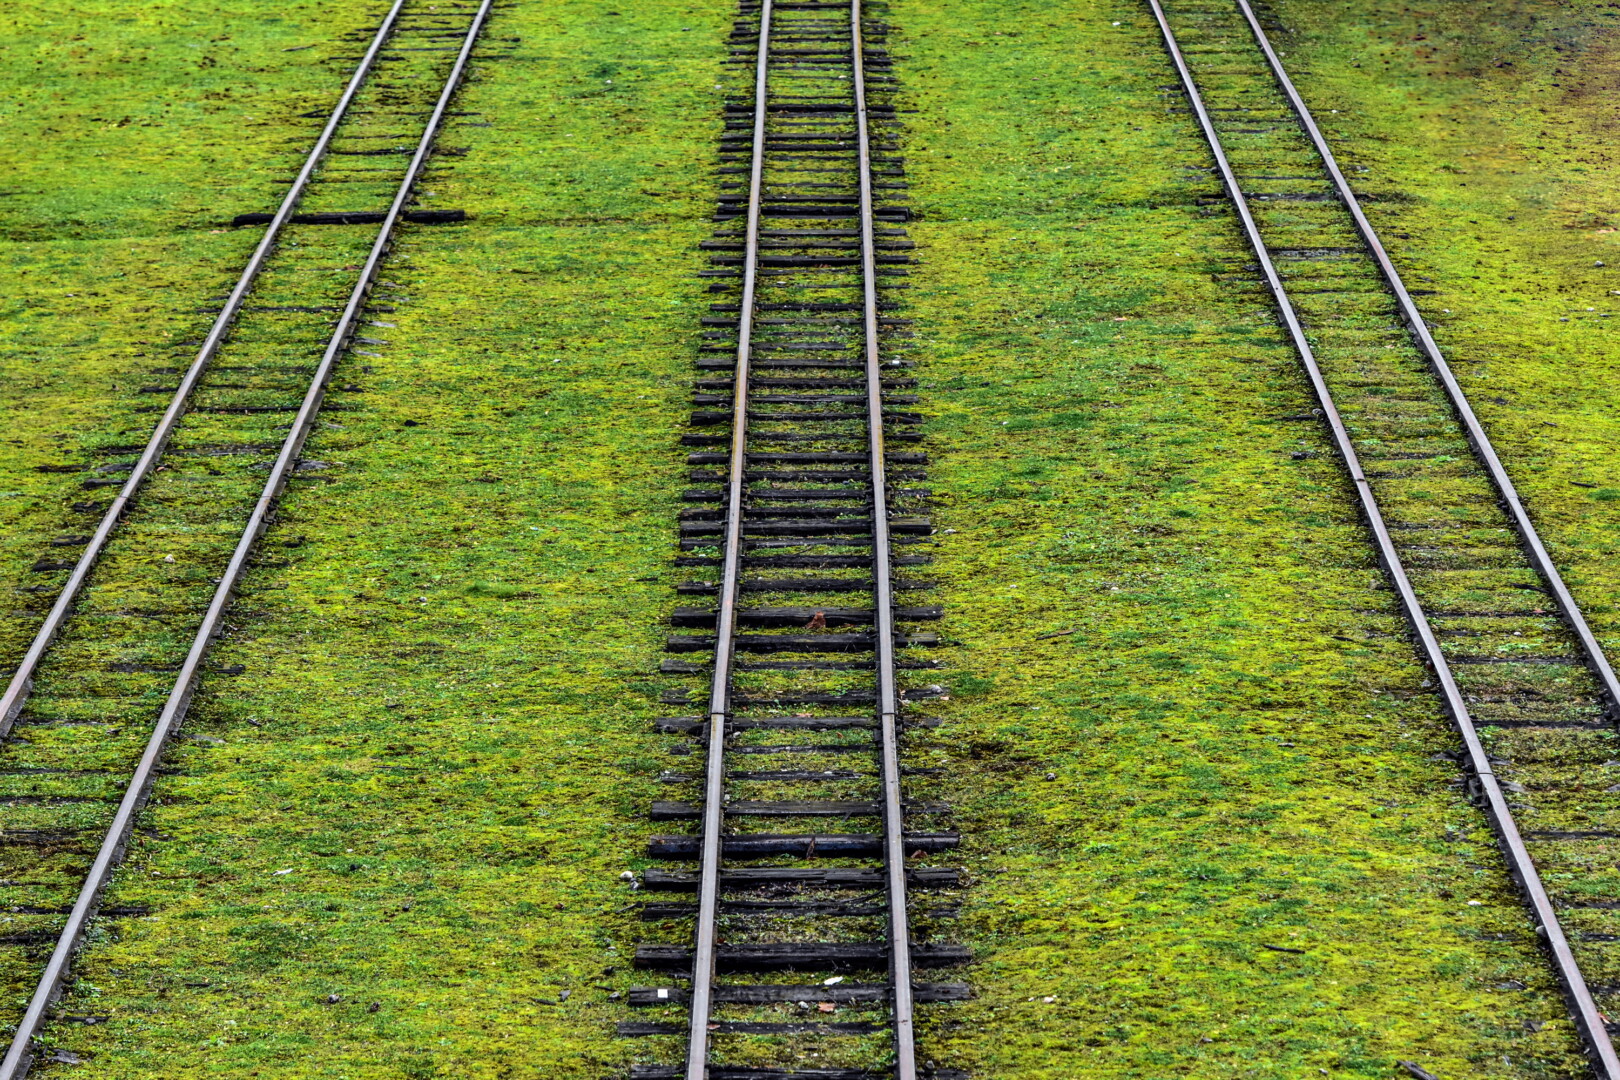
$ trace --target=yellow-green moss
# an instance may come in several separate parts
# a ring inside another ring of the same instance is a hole
[[[34,4],[0,14],[10,48],[0,74],[0,142],[6,146],[7,179],[0,191],[0,408],[12,419],[0,442],[0,657],[17,657],[36,627],[36,595],[16,590],[61,581],[29,570],[37,559],[62,557],[47,545],[54,536],[82,534],[93,520],[70,506],[86,498],[71,467],[105,464],[93,454],[101,446],[145,442],[153,418],[141,410],[160,400],[140,388],[174,380],[163,371],[188,364],[210,320],[207,303],[229,291],[259,234],[222,227],[236,213],[273,208],[323,121],[301,113],[330,110],[353,50],[339,38],[376,20],[381,10],[293,2],[267,12],[262,6],[162,1],[148,4]]]
[[[183,742],[109,903],[151,905],[152,917],[108,924],[86,955],[65,1012],[110,1016],[105,1026],[59,1025],[46,1037],[90,1058],[79,1070],[102,1076],[598,1076],[634,1047],[612,1041],[607,1022],[621,1010],[595,984],[624,987],[632,930],[619,873],[636,862],[656,775],[653,677],[668,590],[668,547],[680,483],[680,395],[704,298],[691,273],[713,195],[708,177],[689,163],[712,158],[716,79],[730,12],[583,3],[498,9],[489,36],[522,38],[513,56],[479,62],[444,141],[467,151],[433,163],[424,205],[467,209],[467,225],[407,230],[386,272],[375,357],[352,356],[336,380],[364,391],[342,395],[306,452],[327,465],[293,485],[216,657],[247,672],[204,684]]]
[[[908,315],[917,320],[934,471],[952,697],[911,761],[952,770],[912,793],[955,803],[974,882],[948,935],[977,947],[974,1003],[928,1010],[924,1056],[990,1078],[1390,1075],[1398,1057],[1447,1078],[1568,1075],[1576,1069],[1563,1011],[1478,814],[1450,793],[1449,737],[1394,616],[1321,433],[1295,420],[1309,399],[1259,291],[1211,272],[1247,261],[1229,222],[1197,212],[1214,190],[1150,21],[1137,5],[896,1],[890,14],[909,104],[908,169],[922,218]],[[649,732],[681,459],[675,440],[704,304],[693,247],[707,233],[720,66],[731,5],[573,3],[501,7],[489,32],[522,39],[512,57],[480,63],[447,141],[468,151],[434,165],[428,206],[468,209],[469,225],[409,230],[387,277],[399,299],[378,357],[351,359],[342,377],[365,388],[308,451],[330,465],[292,490],[218,659],[247,673],[206,682],[191,729],[109,903],[152,905],[151,918],[107,924],[63,1010],[109,1022],[50,1030],[99,1076],[604,1076],[639,1051],[609,1036],[639,934],[617,872],[638,862],[663,741]],[[1601,379],[1606,321],[1558,323],[1594,286],[1612,194],[1599,170],[1557,176],[1529,151],[1547,109],[1590,169],[1602,152],[1602,95],[1552,83],[1560,65],[1584,88],[1608,78],[1586,5],[1502,4],[1488,45],[1457,45],[1479,20],[1287,0],[1283,21],[1312,28],[1288,47],[1307,92],[1344,116],[1333,137],[1415,200],[1373,207],[1410,238],[1396,253],[1432,282],[1444,345],[1521,411],[1481,406],[1586,600],[1612,607],[1613,436]],[[12,235],[13,298],[52,313],[4,364],[42,374],[20,384],[27,461],[5,465],[1,511],[14,570],[33,560],[76,480],[27,471],[57,459],[61,433],[139,431],[110,385],[154,360],[134,355],[143,341],[184,341],[249,242],[202,226],[276,191],[196,87],[235,61],[194,73],[182,35],[160,27],[152,87],[96,68],[41,85],[84,144],[185,152],[181,128],[89,127],[113,99],[195,105],[189,128],[232,168],[182,155],[129,185],[63,176],[77,143],[54,146]],[[263,99],[249,107],[294,155],[336,75],[282,49],[367,24],[378,12],[349,4],[319,21],[234,11],[197,40],[257,35]],[[35,10],[18,25],[68,58],[122,29]],[[64,296],[94,286],[107,306],[100,325]],[[1465,149],[1507,163],[1476,183]],[[1532,278],[1557,300],[1504,297]],[[52,347],[96,335],[81,361]]]
[[[1229,217],[1203,214],[1197,200],[1217,198],[1202,140],[1184,110],[1151,18],[1137,6],[935,5],[896,4],[915,116],[909,168],[924,220],[915,231],[923,253],[912,312],[929,337],[941,523],[958,531],[940,544],[947,621],[963,676],[934,757],[951,768],[969,864],[988,871],[964,897],[963,931],[986,955],[972,975],[980,998],[930,1037],[933,1056],[993,1077],[1390,1075],[1398,1059],[1417,1060],[1443,1077],[1565,1074],[1579,1068],[1561,1003],[1479,815],[1452,794],[1448,735],[1370,558],[1339,468],[1308,414],[1311,400]],[[1344,17],[1322,5],[1298,21],[1316,27]]]
[[[1598,3],[1517,3],[1496,5],[1484,20],[1461,8],[1413,9],[1370,3],[1351,13],[1310,3],[1287,3],[1278,12],[1294,33],[1291,54],[1307,96],[1320,110],[1336,108],[1332,133],[1349,160],[1369,170],[1367,184],[1416,196],[1412,201],[1373,202],[1369,208],[1413,284],[1431,292],[1419,301],[1548,541],[1607,647],[1620,650],[1620,508],[1614,501],[1620,428],[1615,406],[1620,355],[1613,317],[1620,317],[1620,196],[1612,178],[1614,117],[1607,92],[1620,70],[1611,41],[1620,13]]]

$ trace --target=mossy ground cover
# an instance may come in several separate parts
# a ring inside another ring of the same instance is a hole
[[[8,46],[0,119],[6,174],[0,209],[0,408],[28,422],[8,424],[0,454],[0,581],[6,586],[0,645],[8,657],[22,647],[35,622],[18,610],[33,601],[15,589],[40,583],[28,569],[38,558],[62,555],[46,546],[51,537],[83,531],[88,517],[70,505],[85,498],[73,466],[102,463],[92,455],[98,444],[143,442],[153,420],[140,410],[158,400],[140,388],[173,379],[153,373],[188,363],[209,319],[197,310],[227,291],[259,236],[220,227],[238,212],[273,208],[323,121],[304,112],[330,109],[355,49],[338,38],[376,21],[385,6],[289,3],[269,12],[251,5],[161,1],[153,4],[31,4],[8,9],[3,17]]]
[[[939,547],[960,674],[946,741],[970,859],[988,872],[968,894],[963,927],[988,957],[973,973],[980,998],[934,1046],[946,1060],[971,1059],[986,1076],[1388,1075],[1399,1058],[1418,1060],[1441,1076],[1558,1075],[1579,1067],[1540,959],[1476,814],[1450,793],[1449,740],[1369,557],[1339,472],[1314,425],[1286,419],[1309,411],[1309,397],[1262,294],[1231,272],[1249,260],[1229,216],[1194,205],[1210,195],[1207,154],[1179,99],[1150,19],[1136,6],[901,5],[895,11],[916,107],[909,168],[924,216],[915,315],[931,334],[941,523],[959,530]],[[1428,131],[1362,120],[1385,157],[1444,162]],[[1317,5],[1284,20],[1330,33],[1363,13]],[[1594,565],[1614,533],[1566,533]],[[1528,429],[1542,404],[1527,389],[1519,402]],[[1428,189],[1404,175],[1395,181],[1422,204]],[[1459,75],[1445,103],[1464,102],[1471,84]],[[1349,97],[1356,77],[1336,67],[1338,96]]]
[[[1615,319],[1620,317],[1620,197],[1613,182],[1614,120],[1607,93],[1620,77],[1612,41],[1620,10],[1594,3],[1511,3],[1476,9],[1369,4],[1354,9],[1291,2],[1276,8],[1303,91],[1319,114],[1328,112],[1330,135],[1367,187],[1397,195],[1367,207],[1416,289],[1422,308],[1598,633],[1612,652],[1620,646],[1620,477],[1615,455],[1620,429],[1615,410],[1620,351],[1615,342]]]
[[[295,484],[218,658],[248,671],[205,687],[145,834],[115,890],[155,915],[119,925],[87,955],[69,1012],[112,1017],[104,1027],[58,1026],[49,1039],[83,1054],[95,1075],[594,1076],[630,1050],[609,1041],[607,986],[623,989],[635,926],[622,904],[656,776],[653,671],[669,589],[667,551],[680,484],[680,392],[703,295],[690,274],[713,191],[699,163],[712,159],[715,80],[730,12],[666,5],[644,13],[592,3],[500,8],[489,35],[520,39],[511,55],[477,64],[444,141],[466,150],[431,167],[424,206],[468,210],[466,226],[408,229],[388,267],[370,344],[339,374],[340,402],[306,452],[329,466]]]
[[[1568,1025],[1478,815],[1448,789],[1450,739],[1411,655],[1319,430],[1298,419],[1309,398],[1260,292],[1211,275],[1246,260],[1229,218],[1202,210],[1207,162],[1145,12],[1130,5],[896,2],[890,12],[910,105],[907,170],[923,217],[909,315],[918,321],[930,435],[952,695],[912,762],[952,770],[914,793],[955,803],[974,882],[948,935],[978,948],[974,1003],[930,1011],[924,1055],[985,1077],[1389,1075],[1400,1057],[1452,1078],[1572,1074]],[[604,1076],[636,1052],[608,1036],[640,926],[617,877],[640,849],[664,740],[650,731],[681,467],[682,398],[706,297],[691,276],[706,232],[727,5],[571,3],[500,8],[490,34],[522,38],[513,54],[474,73],[452,141],[468,152],[435,165],[426,205],[472,212],[467,226],[410,229],[389,272],[388,344],[350,361],[341,381],[362,387],[309,447],[329,468],[298,481],[218,655],[247,673],[208,683],[111,904],[152,906],[152,917],[112,924],[87,953],[65,1013],[108,1020],[50,1030],[92,1076]],[[1400,226],[1454,314],[1443,344],[1487,359],[1472,376],[1518,380],[1489,420],[1525,462],[1526,488],[1594,604],[1605,604],[1605,414],[1561,391],[1602,359],[1602,323],[1495,298],[1533,273],[1557,297],[1586,296],[1582,248],[1551,276],[1546,235],[1606,245],[1601,221],[1553,234],[1529,226],[1606,198],[1595,172],[1551,189],[1539,163],[1476,190],[1406,93],[1436,114],[1485,90],[1539,124],[1550,81],[1483,64],[1430,65],[1410,11],[1301,5],[1303,83],[1408,107],[1381,115],[1348,111],[1343,137],[1413,192]],[[123,240],[98,262],[53,246],[50,281],[20,291],[56,306],[83,280],[101,283],[115,328],[53,305],[49,333],[101,336],[70,361],[42,352],[24,440],[78,426],[122,426],[120,397],[81,390],[80,363],[106,381],[136,367],[133,310],[151,281],[120,279]],[[162,193],[148,197],[165,275],[197,295],[161,309],[177,341],[245,252],[249,237],[189,229]],[[1583,9],[1506,8],[1499,59],[1520,65],[1583,42]],[[39,225],[70,215],[111,245],[142,186],[109,184],[19,217],[18,259]],[[232,40],[266,34],[264,94],[286,92],[295,60],[261,12],[226,12]],[[1505,257],[1475,283],[1443,226],[1463,207]],[[121,89],[106,75],[56,87],[77,132]],[[1473,112],[1474,134],[1524,154],[1529,133]],[[243,202],[273,196],[272,175],[215,169]],[[320,105],[291,94],[254,114],[298,131],[294,114]],[[172,193],[197,187],[183,160],[151,174]],[[376,17],[349,5],[296,42]],[[38,521],[59,512],[65,491],[27,487]],[[191,103],[197,75],[171,57],[161,67]],[[1579,154],[1598,154],[1595,124],[1565,131]],[[44,10],[25,24],[55,42],[63,15]],[[1404,41],[1373,73],[1361,52]]]
[[[117,1075],[530,1075],[526,1062],[552,1061],[557,1075],[593,1075],[603,1049],[603,994],[591,989],[625,937],[617,875],[637,846],[626,830],[650,788],[650,702],[635,690],[655,655],[660,586],[644,581],[659,574],[670,477],[646,472],[643,442],[669,433],[656,371],[687,313],[674,307],[649,324],[638,301],[680,271],[637,248],[672,243],[654,226],[571,230],[568,247],[589,252],[578,271],[541,277],[542,261],[504,251],[498,228],[401,273],[400,332],[364,382],[381,407],[347,415],[310,450],[333,464],[334,482],[293,496],[270,547],[278,556],[248,588],[240,631],[219,657],[250,670],[195,708],[191,730],[206,740],[177,755],[185,774],[161,796],[152,826],[169,837],[136,854],[121,889],[162,913],[86,963],[83,979],[120,1006],[93,1067]],[[572,318],[536,323],[532,313],[603,275],[627,290]],[[475,325],[429,297],[471,292],[486,309]],[[615,316],[628,316],[642,341],[614,335]]]

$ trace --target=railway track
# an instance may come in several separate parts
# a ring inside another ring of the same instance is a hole
[[[188,368],[181,373],[148,443],[120,448],[123,459],[92,469],[82,482],[92,493],[117,488],[111,501],[83,504],[100,519],[92,534],[60,537],[58,551],[80,550],[77,558],[44,569],[67,572],[0,701],[0,801],[7,813],[0,831],[0,890],[11,917],[0,945],[0,1018],[17,1031],[0,1068],[0,1080],[15,1080],[29,1071],[38,1038],[91,923],[145,912],[100,912],[100,902],[203,675],[231,675],[208,667],[209,644],[225,627],[233,595],[288,483],[301,471],[301,451],[322,410],[334,371],[355,343],[382,344],[364,337],[390,308],[371,299],[399,223],[412,214],[414,192],[492,9],[492,0],[473,4],[393,0],[318,138]]]
[[[1620,1079],[1608,1016],[1620,1016],[1620,888],[1602,852],[1620,836],[1620,788],[1605,767],[1613,765],[1620,684],[1585,616],[1558,571],[1493,447],[1248,0],[1212,4],[1148,0],[1225,189],[1306,372],[1404,615],[1461,739],[1469,790],[1486,815],[1534,920],[1525,929],[1546,950],[1597,1076]]]
[[[721,158],[722,193],[708,272],[717,299],[706,324],[689,436],[693,507],[682,515],[679,565],[708,573],[679,589],[706,604],[677,609],[672,622],[688,632],[671,637],[665,672],[709,678],[701,701],[677,690],[665,700],[702,705],[701,714],[661,720],[662,729],[684,737],[671,750],[691,767],[665,775],[692,797],[654,803],[654,821],[696,821],[697,830],[652,838],[649,854],[693,867],[646,871],[644,889],[694,896],[691,901],[649,903],[645,917],[691,927],[689,943],[640,945],[635,965],[685,978],[679,985],[632,989],[635,1006],[686,1005],[686,1021],[623,1024],[624,1035],[685,1035],[685,1063],[633,1066],[636,1079],[748,1080],[799,1075],[831,1080],[962,1076],[917,1059],[914,1004],[965,998],[962,983],[919,981],[919,973],[965,962],[965,948],[920,940],[915,926],[939,915],[911,894],[958,884],[958,871],[922,861],[957,844],[940,819],[946,808],[907,799],[901,757],[907,704],[940,691],[909,683],[935,664],[921,654],[936,638],[913,625],[939,617],[914,569],[927,563],[924,472],[904,321],[890,315],[909,263],[903,173],[884,26],[861,3],[744,1],[732,40],[732,61],[754,77],[741,99],[727,106]]]

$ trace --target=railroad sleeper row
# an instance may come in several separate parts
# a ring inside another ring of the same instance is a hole
[[[937,926],[955,910],[909,897],[962,885],[960,871],[920,861],[958,846],[947,806],[901,793],[901,732],[929,718],[904,711],[942,693],[906,673],[932,671],[938,636],[915,628],[943,614],[923,601],[933,584],[910,570],[927,565],[926,453],[892,448],[921,442],[907,320],[893,315],[912,260],[896,119],[883,26],[856,3],[745,3],[732,37],[733,62],[755,75],[752,95],[727,105],[720,157],[721,192],[705,278],[716,297],[703,327],[687,445],[695,488],[684,493],[677,565],[718,574],[679,585],[679,594],[715,602],[673,611],[672,634],[664,673],[708,678],[707,694],[672,689],[665,702],[707,710],[659,720],[659,730],[685,737],[670,748],[684,766],[661,777],[692,796],[653,803],[654,822],[698,821],[698,832],[653,836],[647,855],[694,867],[643,872],[639,885],[653,895],[693,894],[693,901],[653,899],[642,910],[649,922],[694,920],[688,944],[642,943],[635,965],[688,979],[685,984],[633,988],[631,1005],[686,1008],[686,1023],[665,1019],[621,1024],[624,1036],[686,1036],[686,1063],[634,1065],[635,1079],[738,1080],[804,1073],[830,1079],[963,1075],[951,1069],[918,1069],[912,1003],[964,1001],[966,984],[922,979],[922,973],[968,961],[966,948],[914,935],[913,925]]]

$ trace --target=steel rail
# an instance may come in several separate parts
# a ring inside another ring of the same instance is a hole
[[[186,409],[191,396],[226,337],[287,221],[291,218],[354,99],[394,28],[407,0],[394,0],[300,171],[269,224],[133,468],[130,476],[112,501],[0,699],[0,739],[9,734],[32,689],[33,678],[50,645],[68,619],[88,579],[127,508],[163,454]]]
[[[1247,238],[1269,286],[1283,322],[1302,363],[1338,451],[1351,478],[1362,512],[1375,541],[1379,557],[1398,595],[1405,614],[1438,683],[1441,695],[1463,742],[1469,768],[1511,872],[1523,892],[1567,994],[1575,1022],[1603,1080],[1620,1080],[1620,1067],[1599,1010],[1590,993],[1532,859],[1522,839],[1462,695],[1392,541],[1378,503],[1292,303],[1286,291],[1159,0],[1147,0]]]
[[[429,155],[450,102],[465,75],[469,58],[495,0],[481,0],[458,54],[356,284],[330,338],[302,404],[225,571],[105,837],[0,1068],[0,1080],[22,1080],[31,1062],[31,1045],[45,1019],[48,1008],[61,992],[75,953],[99,905],[101,896],[124,852],[138,816],[145,807],[163,751],[184,720],[208,646],[221,631],[226,611],[259,536],[263,533],[319,411],[335,363],[348,346],[402,214]]]
[[[882,374],[879,340],[871,145],[866,96],[861,0],[851,0],[851,37],[859,177],[859,203],[863,289],[866,395],[872,523],[875,658],[882,784],[883,845],[888,898],[887,927],[893,995],[894,1080],[917,1080],[914,1010],[904,839],[904,812],[899,765],[899,695],[896,683],[895,636],[885,452]]]
[[[773,0],[762,0],[755,77],[754,121],[737,353],[733,382],[733,403],[722,578],[709,709],[702,824],[702,841],[693,962],[686,1080],[706,1080],[710,1019],[712,1008],[724,807],[725,759],[741,572],[742,531],[746,497],[746,463],[753,318],[756,299],[765,142],[770,37]]]
[[[1544,545],[1514,485],[1399,274],[1338,165],[1314,118],[1288,75],[1247,0],[1236,0],[1273,74],[1324,163],[1339,197],[1353,219],[1358,233],[1372,253],[1384,279],[1396,297],[1405,322],[1467,432],[1468,439],[1489,474],[1502,503],[1512,519],[1526,555],[1549,588],[1569,628],[1579,640],[1589,666],[1607,698],[1605,710],[1612,722],[1620,723],[1620,681]]]

